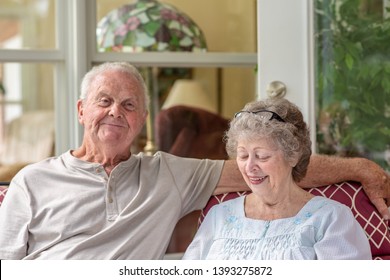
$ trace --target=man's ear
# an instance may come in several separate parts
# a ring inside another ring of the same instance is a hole
[[[83,114],[84,112],[83,113],[84,108],[83,107],[84,103],[83,105],[83,100],[79,99],[77,102],[78,119],[78,120],[81,125],[83,125]]]

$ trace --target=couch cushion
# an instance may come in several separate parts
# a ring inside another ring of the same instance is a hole
[[[389,226],[381,217],[379,213],[370,201],[364,191],[360,183],[354,182],[342,182],[342,183],[308,189],[305,189],[314,195],[327,197],[340,202],[350,207],[356,219],[365,231],[369,240],[373,257],[373,259],[390,259],[390,230]],[[236,197],[248,194],[250,192],[235,192],[211,197],[205,208],[202,211],[199,220],[199,224],[202,222],[205,216],[212,206]]]
[[[1,205],[3,200],[8,190],[8,186],[4,185],[0,185],[0,207]]]

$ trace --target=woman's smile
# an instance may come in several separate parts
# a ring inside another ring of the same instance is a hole
[[[248,179],[252,185],[258,185],[264,182],[268,177],[269,176],[258,177],[257,175],[256,177],[252,176],[248,176]]]

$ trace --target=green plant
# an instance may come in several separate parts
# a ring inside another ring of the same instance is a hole
[[[0,81],[0,94],[3,94],[3,96],[6,92],[4,87],[2,81]]]
[[[386,151],[386,146],[390,141],[390,18],[383,15],[383,1],[365,0],[315,0],[317,39],[316,52],[317,56],[316,73],[316,88],[318,112],[318,126],[319,152],[348,155],[371,156]],[[381,165],[387,165],[383,160],[377,159]],[[320,122],[325,119],[325,124]]]

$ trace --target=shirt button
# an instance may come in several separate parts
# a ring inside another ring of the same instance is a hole
[[[113,203],[113,199],[111,198],[110,197],[108,201],[110,202],[108,203]]]

